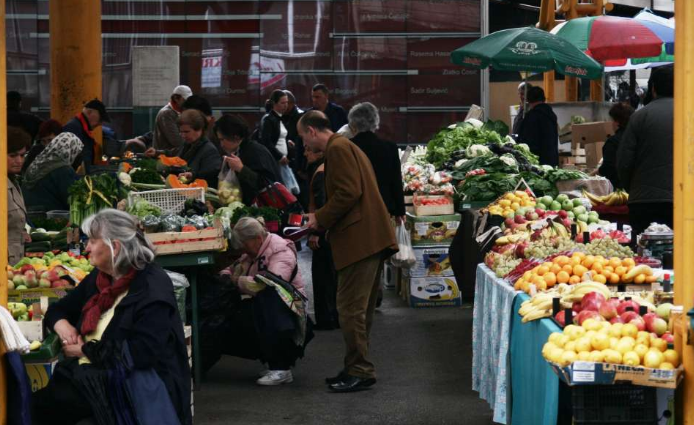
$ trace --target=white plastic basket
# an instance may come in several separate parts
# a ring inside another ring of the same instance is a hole
[[[131,206],[139,199],[143,199],[151,204],[160,208],[163,214],[179,214],[184,208],[184,204],[187,199],[195,199],[205,202],[205,188],[177,188],[175,189],[167,189],[137,192],[130,192],[128,196],[128,205]]]

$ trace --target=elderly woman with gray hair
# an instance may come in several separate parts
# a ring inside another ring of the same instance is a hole
[[[368,157],[374,169],[380,193],[388,211],[400,224],[403,220],[405,215],[404,198],[400,159],[397,146],[393,143],[381,140],[374,132],[379,129],[380,119],[378,108],[370,102],[364,102],[353,106],[348,115],[349,126],[354,135],[351,139]]]
[[[157,417],[158,423],[192,424],[190,405],[190,373],[182,324],[174,296],[172,282],[163,269],[153,263],[154,248],[129,214],[112,209],[106,209],[86,219],[81,230],[90,238],[87,247],[90,262],[95,268],[76,288],[48,308],[44,320],[46,327],[57,334],[61,341],[65,358],[59,362],[47,387],[34,394],[33,407],[34,424],[71,424],[92,418],[97,424],[124,423],[119,419],[128,418],[134,423],[154,423],[147,418]],[[147,377],[147,386],[138,385]]]
[[[243,255],[231,266],[220,273],[223,277],[227,277],[232,285],[236,285],[241,293],[246,296],[239,308],[240,314],[236,316],[237,322],[230,325],[231,335],[227,335],[227,340],[234,341],[234,346],[225,350],[226,354],[247,358],[258,359],[263,363],[268,363],[268,369],[261,371],[261,377],[256,381],[258,385],[271,386],[284,384],[293,382],[291,367],[295,364],[297,358],[303,357],[304,347],[312,336],[302,307],[298,312],[294,303],[287,299],[292,296],[289,292],[257,282],[256,275],[274,276],[293,286],[292,292],[303,295],[304,286],[301,274],[298,268],[297,254],[294,242],[285,239],[275,234],[268,233],[261,222],[254,218],[244,217],[237,222],[232,229],[231,240],[232,246],[242,251]]]

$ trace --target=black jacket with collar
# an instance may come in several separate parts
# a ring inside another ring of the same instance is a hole
[[[558,146],[559,142],[558,133],[558,120],[550,105],[543,103],[539,103],[531,109],[527,111],[520,125],[519,135],[521,142],[526,143],[534,154],[538,155],[541,165],[559,166],[559,157]]]
[[[218,149],[210,140],[203,136],[200,140],[191,144],[185,143],[179,148],[174,148],[173,151],[178,156],[187,161],[188,165],[192,170],[195,179],[203,179],[207,181],[209,187],[217,187],[218,183],[218,176],[222,166],[222,158]]]
[[[129,292],[116,307],[113,317],[102,336],[101,341],[113,340],[122,342],[127,340],[135,367],[141,369],[153,368],[165,384],[182,424],[192,424],[190,405],[190,372],[182,324],[175,300],[172,281],[160,266],[150,264],[144,269],[138,272],[130,285]],[[44,319],[45,326],[52,331],[56,322],[62,319],[66,320],[79,331],[82,323],[82,309],[89,299],[98,293],[96,281],[99,272],[96,268],[73,290],[64,297],[49,307]]]
[[[278,163],[264,146],[250,139],[246,139],[240,144],[238,155],[244,165],[243,169],[237,174],[241,187],[243,203],[250,206],[261,190],[266,187],[269,183],[280,182],[281,180],[280,172]]]
[[[366,155],[369,159],[371,163],[375,173],[379,190],[390,215],[395,216],[404,216],[406,212],[404,202],[404,197],[401,167],[397,146],[393,143],[381,140],[371,131],[358,133],[352,140]]]
[[[277,150],[276,145],[279,139],[281,130],[281,117],[275,112],[272,110],[262,118],[260,126],[260,143],[265,146],[275,159],[279,161],[284,155]]]

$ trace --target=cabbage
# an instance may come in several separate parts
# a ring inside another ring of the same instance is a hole
[[[517,166],[517,162],[514,156],[510,154],[503,154],[499,159],[503,162],[509,166],[513,167]]]
[[[477,119],[471,118],[467,120],[464,122],[471,124],[473,127],[478,129],[483,127],[484,125],[484,123]]]
[[[488,156],[492,154],[491,150],[487,147],[483,145],[477,144],[469,146],[466,150],[466,155],[468,158],[472,158],[484,156]]]

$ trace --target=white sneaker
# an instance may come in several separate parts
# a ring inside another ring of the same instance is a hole
[[[267,374],[256,381],[258,385],[269,386],[274,386],[293,382],[293,378],[291,370],[270,370]]]

